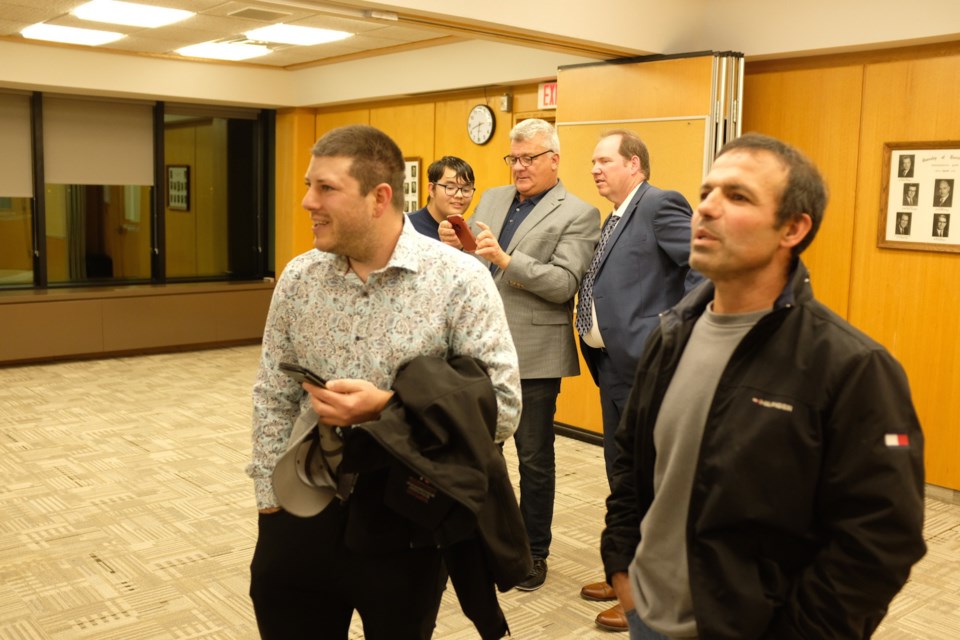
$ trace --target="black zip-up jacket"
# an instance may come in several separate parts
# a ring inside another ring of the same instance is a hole
[[[373,553],[419,546],[438,546],[462,609],[484,640],[508,636],[509,628],[497,600],[495,587],[506,592],[526,577],[532,566],[529,544],[504,458],[494,441],[497,419],[497,402],[492,383],[482,363],[470,356],[436,357],[419,356],[400,367],[394,381],[395,398],[377,420],[352,427],[345,438],[342,470],[361,474],[347,504],[348,513],[344,536],[349,547]]]
[[[769,313],[752,328],[736,348],[719,381],[706,421],[690,498],[685,534],[694,614],[700,639],[869,639],[926,547],[922,537],[924,476],[922,434],[902,367],[885,349],[814,299],[806,269],[797,259],[787,285]],[[628,405],[616,435],[618,448],[601,547],[607,577],[630,566],[640,539],[640,522],[653,500],[654,427],[663,398],[696,321],[713,297],[713,286],[708,281],[665,314],[647,344]]]

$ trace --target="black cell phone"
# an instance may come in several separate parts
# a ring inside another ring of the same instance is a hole
[[[300,383],[307,382],[320,387],[325,387],[326,380],[308,369],[296,364],[285,362],[279,363],[279,369],[295,380]]]

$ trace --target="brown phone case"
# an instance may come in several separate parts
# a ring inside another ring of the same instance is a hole
[[[465,251],[474,252],[477,247],[475,238],[464,219],[461,215],[456,214],[446,217],[453,228]]]

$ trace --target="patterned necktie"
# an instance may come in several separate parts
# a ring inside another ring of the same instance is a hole
[[[606,243],[622,216],[615,216],[611,214],[604,225],[601,234],[594,256],[582,281],[579,293],[577,308],[576,329],[581,337],[587,334],[592,326],[592,291],[597,271],[600,263],[605,254]]]

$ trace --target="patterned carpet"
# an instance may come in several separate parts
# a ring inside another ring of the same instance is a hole
[[[256,516],[251,483],[242,473],[249,454],[250,391],[260,347],[252,346],[218,350],[4,368],[0,369],[0,613],[0,640],[92,639],[103,640],[254,639],[258,636],[247,592],[249,564],[256,536]],[[546,587],[530,594],[513,591],[500,597],[515,638],[526,640],[624,638],[595,628],[593,618],[605,605],[581,600],[577,594],[581,584],[601,577],[597,543],[602,522],[605,487],[601,448],[566,438],[557,439],[559,477],[552,553]],[[925,532],[931,547],[875,637],[888,640],[954,640],[960,636],[960,502],[955,492],[931,488]],[[476,639],[476,633],[459,611],[453,592],[448,588],[434,637],[443,640]],[[350,638],[363,638],[359,621],[355,619]],[[515,478],[515,454],[508,444],[507,457]]]

